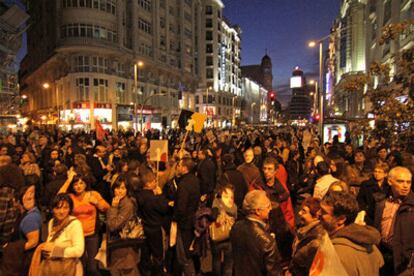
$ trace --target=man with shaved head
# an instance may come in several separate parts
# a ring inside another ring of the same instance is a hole
[[[385,265],[381,275],[391,275],[394,271],[396,276],[406,270],[411,260],[414,261],[414,237],[413,233],[414,225],[414,195],[411,189],[412,173],[405,167],[397,166],[390,170],[388,176],[388,182],[392,190],[386,199],[380,200],[376,203],[375,216],[374,224],[381,233],[381,241],[380,248],[384,256]]]

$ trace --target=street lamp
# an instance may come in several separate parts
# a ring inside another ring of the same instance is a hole
[[[253,110],[253,109],[256,104],[256,102],[253,102],[251,105],[251,123],[253,124],[254,115]]]
[[[25,100],[29,97],[28,96],[24,94],[20,97],[24,100]]]
[[[145,64],[141,61],[139,61],[135,64],[134,65],[134,87],[138,93],[138,68],[142,68],[144,65]]]
[[[319,126],[319,133],[323,140],[323,133],[324,113],[324,108],[323,77],[323,41],[329,37],[331,36],[329,35],[328,35],[316,41],[310,41],[308,44],[309,47],[312,48],[316,47],[317,44],[319,44],[319,89],[314,92],[318,94],[317,97],[318,97],[320,101],[319,106],[319,110],[320,118],[318,128]]]
[[[58,96],[59,96],[58,93],[57,85],[55,84],[56,103],[57,117],[57,124],[59,128],[60,120],[60,112]],[[50,88],[50,84],[48,82],[44,82],[46,83],[43,83],[42,87],[45,89],[49,89]]]
[[[310,85],[314,85],[314,91],[310,93],[310,97],[311,95],[313,98],[313,113],[315,114],[317,111],[317,103],[318,87],[318,81],[312,80],[310,80],[309,83]]]

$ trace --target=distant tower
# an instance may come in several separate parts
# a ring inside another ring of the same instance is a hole
[[[273,90],[272,85],[273,78],[272,71],[272,64],[271,59],[267,54],[267,49],[266,52],[265,56],[263,56],[262,61],[260,67],[261,67],[262,75],[263,78],[262,83],[263,87],[269,91]]]

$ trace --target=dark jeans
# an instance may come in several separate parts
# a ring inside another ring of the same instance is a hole
[[[85,250],[83,255],[81,259],[85,273],[85,275],[89,275],[93,276],[97,275],[99,276],[100,274],[98,267],[98,263],[95,259],[96,254],[97,255],[99,248],[100,244],[100,240],[98,235],[96,233],[90,236],[86,237],[85,238]]]
[[[219,276],[221,275],[226,276],[231,276],[233,271],[233,262],[232,249],[230,241],[223,241],[225,242],[213,243],[212,246],[213,268],[213,274]]]
[[[163,240],[163,236],[161,226],[156,227],[152,227],[144,226],[144,231],[146,239],[145,242],[145,246],[143,247],[142,254],[141,268],[145,271],[152,271],[156,275],[161,275],[163,270],[164,264],[164,255]]]
[[[187,240],[183,239],[182,230],[178,228],[177,233],[176,249],[177,255],[177,260],[181,267],[185,276],[194,276],[196,275],[194,262],[193,261],[190,255],[189,256],[188,248],[186,248],[189,244]],[[191,237],[191,233],[186,233],[190,234]]]

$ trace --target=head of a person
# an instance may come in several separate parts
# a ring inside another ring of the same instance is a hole
[[[138,174],[139,168],[141,164],[140,163],[138,160],[133,159],[128,162],[128,170],[129,172],[133,172]]]
[[[317,162],[316,170],[317,168],[317,172],[319,176],[323,176],[329,174],[330,172],[330,168],[327,162],[323,161],[318,163]]]
[[[328,192],[344,192],[349,193],[349,187],[347,183],[343,181],[339,180],[331,184],[329,188]]]
[[[320,155],[316,155],[313,160],[313,165],[316,169],[318,163],[323,162],[325,161],[324,157],[323,157]]]
[[[275,174],[278,167],[278,162],[275,158],[271,157],[269,157],[265,159],[263,163],[263,172],[264,176],[267,181],[270,180],[275,177]]]
[[[146,171],[142,177],[142,181],[144,186],[144,189],[153,190],[157,188],[157,180],[156,176],[152,171],[148,170],[149,171]]]
[[[59,151],[57,150],[52,150],[50,154],[50,158],[53,160],[55,160],[59,158]]]
[[[8,155],[0,155],[0,167],[6,166],[11,164],[12,162],[12,158]]]
[[[102,145],[100,145],[96,147],[96,155],[101,158],[103,158],[106,154],[106,147]]]
[[[3,156],[8,155],[8,148],[6,146],[2,146],[0,149],[0,155]]]
[[[269,217],[269,213],[272,208],[271,202],[267,196],[265,191],[259,190],[254,190],[247,193],[243,201],[243,209],[247,215],[253,217],[262,221],[265,222],[267,221]]]
[[[128,162],[125,160],[119,160],[118,165],[117,163],[117,167],[116,169],[117,173],[124,173],[128,172]]]
[[[207,158],[208,154],[208,150],[206,149],[202,149],[198,151],[198,155],[197,156],[199,160],[205,160]]]
[[[148,148],[147,143],[146,141],[142,141],[139,146],[139,150],[140,154],[145,154]]]
[[[16,139],[14,135],[11,134],[7,136],[7,142],[12,145],[16,145]]]
[[[66,165],[62,164],[58,164],[53,167],[53,171],[56,177],[57,176],[66,176],[67,174],[67,169]]]
[[[29,163],[35,163],[36,160],[34,154],[30,152],[26,152],[22,155],[21,162],[22,164]]]
[[[377,151],[377,155],[380,160],[385,161],[387,157],[388,153],[388,150],[386,146],[382,146],[378,147]]]
[[[377,163],[374,168],[373,172],[373,176],[376,181],[381,182],[386,178],[389,171],[389,166],[385,163]]]
[[[0,166],[0,187],[9,187],[15,189],[16,191],[20,191],[18,190],[25,185],[25,181],[22,170],[16,165],[14,164],[6,164],[8,165]]]
[[[255,146],[253,149],[254,155],[256,156],[260,156],[262,153],[262,148],[259,146]]]
[[[43,135],[39,137],[39,141],[38,142],[40,146],[44,146],[47,145],[48,141],[48,138],[45,136]]]
[[[357,149],[359,150],[356,150],[354,155],[355,163],[359,164],[363,164],[364,163],[366,159],[365,160],[365,155],[363,151],[364,150]]]
[[[354,222],[359,210],[358,204],[356,198],[352,194],[344,192],[330,192],[322,201],[320,205],[321,208],[320,213],[320,219],[322,224],[326,230],[330,233],[332,233]]]
[[[62,193],[64,194],[60,194],[56,195],[52,202],[51,206],[55,223],[59,223],[63,221],[69,217],[72,213],[73,209],[73,202],[71,198],[68,193]]]
[[[392,192],[395,198],[403,198],[407,196],[411,191],[412,174],[408,168],[400,166],[398,166],[393,168],[389,171],[388,178],[388,182],[391,187]]]
[[[195,165],[194,161],[189,157],[184,157],[178,162],[177,167],[177,173],[181,176],[186,174],[190,172],[194,169]]]
[[[254,158],[254,152],[252,148],[247,148],[249,149],[246,149],[243,155],[245,163],[249,164],[253,162]]]
[[[301,206],[301,208],[298,214],[299,214],[300,221],[301,225],[308,225],[313,222],[318,220],[319,218],[320,204],[320,200],[316,198],[312,197],[307,197],[303,202]]]
[[[350,144],[346,144],[345,147],[345,153],[348,155],[352,155],[353,153],[353,146]]]
[[[22,187],[19,192],[19,201],[26,211],[28,211],[34,208],[36,203],[35,192],[35,185],[26,185]]]
[[[235,166],[234,162],[234,158],[233,154],[226,153],[228,154],[224,154],[221,160],[222,162],[223,167],[224,169]]]
[[[225,205],[230,208],[231,207],[234,205],[234,187],[232,184],[225,181],[218,185],[218,186],[216,190],[217,192],[217,197],[220,198]]]
[[[119,177],[112,186],[112,192],[115,197],[119,197],[121,199],[127,196],[131,197],[133,194],[133,190],[125,177]]]
[[[90,189],[90,185],[91,185],[93,181],[91,176],[89,175],[76,174],[78,175],[74,176],[69,186],[68,192],[72,193],[76,195],[81,195],[87,191],[91,190]]]

